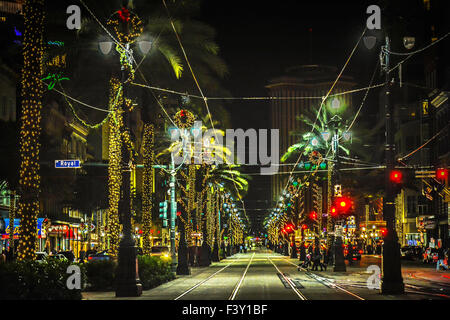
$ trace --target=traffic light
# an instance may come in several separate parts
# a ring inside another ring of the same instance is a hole
[[[168,206],[167,201],[164,201],[159,203],[159,211],[160,213],[159,217],[163,219],[163,226],[165,229],[168,225],[167,216],[167,208]]]
[[[447,180],[448,176],[448,170],[444,168],[438,168],[436,171],[436,179],[442,181],[440,182],[445,182]]]
[[[335,208],[336,213],[339,214],[346,214],[350,211],[352,204],[350,199],[346,197],[336,197],[334,203],[334,205],[331,209]]]
[[[330,211],[331,216],[333,216],[333,217],[337,215],[338,214],[337,210],[335,206],[331,206]]]
[[[310,216],[310,219],[315,220],[317,219],[317,213],[314,211],[312,211],[309,216]]]
[[[294,225],[289,223],[289,224],[286,225],[282,230],[283,233],[285,233],[289,234],[294,232],[295,231],[295,227]]]
[[[403,176],[402,171],[398,170],[392,170],[390,173],[390,181],[396,184],[401,184],[403,181]]]

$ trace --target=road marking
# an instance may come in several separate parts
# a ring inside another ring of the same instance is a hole
[[[236,261],[240,260],[238,257],[237,259],[233,261],[224,267],[213,274],[207,278],[203,280],[183,293],[174,299],[174,300],[178,300],[179,299],[190,292],[198,287],[222,271],[227,268],[231,265],[235,263]]]
[[[328,279],[317,275],[312,273],[309,273],[314,276],[312,278],[321,283],[325,285],[327,285],[324,283],[327,283],[331,285],[331,286],[340,290],[346,293],[355,297],[360,300],[365,300],[365,299],[343,288],[332,282]],[[298,265],[293,263],[292,262],[285,259],[285,261],[297,267],[298,267]],[[301,269],[305,271],[307,270],[303,268],[302,268]]]
[[[234,300],[235,297],[240,287],[247,272],[249,268],[255,254],[255,252],[254,252],[243,274],[240,280],[234,289],[229,299],[227,300]]]
[[[284,275],[280,270],[273,262],[269,257],[267,259],[271,262],[278,272],[290,286],[294,292],[298,295],[301,300],[307,300],[307,298],[293,285],[291,280]]]

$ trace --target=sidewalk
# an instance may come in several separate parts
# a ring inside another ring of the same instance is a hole
[[[219,262],[213,262],[209,267],[190,267],[191,275],[177,275],[175,280],[173,280],[151,289],[143,291],[141,297],[134,297],[116,298],[114,291],[103,292],[95,291],[88,291],[82,292],[82,299],[85,300],[145,300],[149,299],[154,300],[173,300],[179,291],[178,289],[180,285],[185,286],[188,288],[198,282],[208,277],[212,274],[226,262],[226,260],[222,260]],[[228,262],[234,258],[232,256],[228,258]],[[177,288],[173,290],[170,288]]]

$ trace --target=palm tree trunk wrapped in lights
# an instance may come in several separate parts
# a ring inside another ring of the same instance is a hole
[[[328,185],[327,192],[327,241],[327,248],[331,248],[333,244],[333,235],[330,233],[333,232],[333,218],[331,214],[331,199],[333,190],[332,189],[332,178],[331,180],[332,175],[333,165],[332,161],[328,161],[328,170],[327,181]]]
[[[151,234],[152,218],[152,209],[153,205],[152,201],[153,187],[153,174],[154,170],[152,166],[154,163],[155,158],[154,141],[154,125],[147,122],[144,126],[143,155],[143,165],[144,163],[142,192],[143,196],[142,203],[142,221],[143,251],[145,255],[150,255],[151,251],[151,242],[150,238]]]
[[[187,219],[185,226],[186,230],[186,238],[188,247],[194,245],[193,237],[192,235],[193,231],[192,214],[195,208],[196,203],[195,200],[196,192],[195,188],[196,170],[196,165],[190,163],[188,171],[188,180],[187,184],[188,186],[188,190]]]
[[[21,161],[19,182],[21,195],[18,211],[18,216],[21,221],[18,252],[18,260],[27,260],[35,258],[35,250],[37,238],[36,224],[39,211],[39,195],[40,185],[39,164],[41,124],[43,85],[40,80],[43,74],[43,68],[42,64],[43,54],[44,0],[26,0],[23,7],[24,25],[23,57],[24,61],[22,72],[22,108],[20,138],[20,157]]]
[[[12,251],[14,248],[14,223],[16,207],[15,195],[15,191],[13,191],[10,193],[10,197],[9,216],[9,245]]]
[[[114,100],[117,94],[118,90],[121,90],[119,79],[112,78],[110,82],[111,87],[110,92],[110,108],[113,108],[111,117],[109,121],[109,161],[108,174],[109,196],[108,223],[108,230],[109,253],[114,257],[118,256],[120,226],[119,223],[119,208],[120,192],[122,181],[122,169],[121,164],[122,154],[121,135],[120,131],[122,115],[121,109],[115,105]],[[120,94],[119,101],[121,99],[122,93],[121,91]]]
[[[213,244],[212,248],[211,259],[214,263],[220,261],[219,251],[220,245],[220,215],[221,205],[220,198],[221,200],[220,193],[221,192],[216,192],[215,197],[215,205],[213,215],[214,215],[214,219],[212,223],[213,225],[212,229],[213,235],[212,234],[213,240]]]

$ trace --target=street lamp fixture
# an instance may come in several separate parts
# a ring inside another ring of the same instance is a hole
[[[102,54],[107,55],[111,51],[113,42],[109,41],[100,41],[99,44],[99,48]]]

